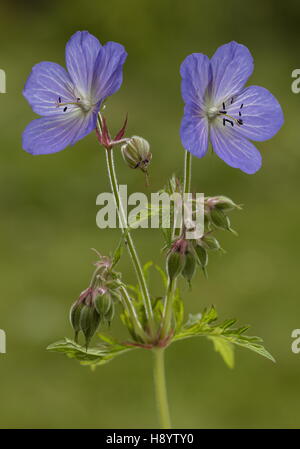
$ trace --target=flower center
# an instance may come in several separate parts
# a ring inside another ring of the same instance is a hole
[[[233,116],[228,113],[228,110],[230,107],[234,102],[234,98],[231,98],[230,102],[227,106],[225,102],[222,103],[222,108],[220,107],[218,108],[214,106],[209,106],[206,111],[206,114],[209,120],[213,120],[217,117],[223,116],[223,126],[226,126],[227,123],[233,127],[236,125],[240,126],[244,124],[244,120],[242,118],[242,111],[244,104],[242,103],[239,108],[238,112],[238,116],[237,118]]]
[[[213,106],[214,107],[209,107],[207,110],[207,115],[209,119],[212,119],[216,117],[219,113],[218,108]]]
[[[88,112],[92,107],[93,106],[90,101],[85,100],[78,97],[77,96],[76,101],[70,102],[63,102],[61,97],[58,97],[58,101],[56,103],[56,108],[63,107],[63,112],[66,112],[70,106],[76,106],[80,108],[85,112]]]

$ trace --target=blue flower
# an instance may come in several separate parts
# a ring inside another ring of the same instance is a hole
[[[255,173],[261,166],[261,155],[254,145],[248,140],[261,141],[269,139],[275,135],[284,123],[283,114],[279,103],[269,91],[262,87],[256,86],[244,87],[254,68],[253,59],[249,51],[246,47],[235,42],[231,42],[220,47],[210,60],[206,55],[199,53],[194,53],[188,56],[181,65],[180,71],[182,78],[182,96],[185,103],[184,114],[180,133],[183,146],[194,155],[201,158],[207,153],[209,139],[215,153],[229,165],[250,174]]]
[[[102,47],[97,38],[85,31],[78,31],[71,37],[66,46],[66,63],[67,71],[58,64],[50,62],[42,62],[34,66],[25,86],[23,93],[35,113],[44,116],[31,122],[26,128],[23,134],[23,149],[34,155],[54,153],[62,150],[68,146],[74,144],[96,128],[97,115],[103,101],[117,91],[122,83],[122,70],[127,54],[123,46],[117,43],[109,42]]]

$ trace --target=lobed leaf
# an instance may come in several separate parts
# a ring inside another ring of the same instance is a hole
[[[205,310],[202,315],[190,315],[188,321],[176,333],[172,341],[182,340],[191,337],[204,336],[213,342],[215,350],[219,352],[226,364],[231,368],[234,366],[234,345],[248,349],[274,362],[276,361],[273,356],[266,350],[262,344],[262,338],[255,336],[248,336],[243,333],[250,327],[246,326],[236,328],[232,326],[236,323],[235,319],[226,320],[222,323],[218,324],[212,324],[217,318],[216,308],[212,307],[208,310]]]
[[[124,345],[117,343],[109,343],[112,340],[100,334],[100,338],[104,341],[108,342],[104,343],[96,347],[85,349],[85,347],[78,344],[74,341],[70,339],[66,338],[49,345],[46,349],[53,352],[57,352],[65,354],[67,357],[77,359],[81,365],[91,366],[93,368],[100,365],[107,363],[114,358],[122,353],[127,352],[135,348]]]

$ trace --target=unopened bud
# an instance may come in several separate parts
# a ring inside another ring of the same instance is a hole
[[[100,316],[101,317],[105,315],[108,311],[110,308],[112,303],[112,299],[110,293],[107,291],[102,291],[102,289],[98,289],[98,294],[95,296],[93,301],[96,309]]]
[[[186,254],[185,259],[185,263],[184,267],[182,271],[182,275],[187,281],[190,285],[190,283],[195,273],[196,269],[196,260],[195,256],[193,252],[190,251]]]
[[[173,253],[170,253],[167,258],[167,271],[169,279],[172,281],[178,277],[181,273],[184,267],[185,261],[184,255],[181,254],[177,252]]]
[[[146,140],[141,137],[137,136],[133,136],[121,147],[121,151],[124,159],[128,166],[133,169],[139,168],[144,172],[146,172],[149,164],[152,158],[152,155],[150,151],[150,146],[147,140]]]
[[[236,204],[229,198],[225,196],[217,196],[213,197],[207,198],[207,203],[210,208],[214,208],[215,207],[218,209],[225,211],[230,211],[236,209],[241,209],[241,206],[240,206]]]
[[[167,257],[167,271],[169,279],[172,281],[178,277],[182,272],[185,265],[185,259],[187,248],[187,241],[183,239],[179,239],[173,243],[171,250]]]
[[[229,219],[224,213],[221,209],[213,208],[210,212],[210,216],[213,223],[217,228],[225,229],[226,230],[230,230],[230,221]]]
[[[82,331],[85,337],[86,343],[86,350],[88,347],[89,343],[91,339],[95,333],[100,323],[101,319],[99,314],[96,309],[92,306],[86,305],[84,305],[81,310],[80,315],[80,328]]]
[[[70,318],[70,322],[72,326],[75,333],[74,339],[77,343],[79,331],[81,330],[80,325],[80,317],[81,311],[85,303],[76,301],[71,307],[69,316]]]
[[[221,250],[221,247],[219,242],[215,237],[207,235],[205,235],[199,240],[201,240],[201,244],[205,249],[212,250]]]

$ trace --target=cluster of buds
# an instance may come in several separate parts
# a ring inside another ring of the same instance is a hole
[[[120,275],[112,270],[112,263],[110,259],[102,256],[96,264],[96,269],[93,275],[90,285],[81,293],[79,297],[71,307],[70,312],[70,321],[75,333],[75,340],[77,343],[80,330],[84,335],[87,349],[91,339],[101,324],[105,324],[110,325],[114,315],[114,311],[115,307],[114,302],[119,299]]]
[[[208,251],[223,251],[217,239],[209,233],[205,233],[201,238],[193,240],[191,239],[188,240],[182,237],[179,238],[173,242],[167,256],[167,273],[170,280],[171,281],[175,280],[179,275],[183,276],[190,285],[198,265],[201,267],[205,275],[207,275],[206,269],[208,262]]]
[[[182,275],[187,281],[190,284],[196,270],[196,263],[197,263],[195,251],[193,249],[192,242],[183,238],[179,238],[174,241],[171,247],[167,257],[167,272],[169,280],[172,282],[179,276]]]
[[[231,226],[230,220],[226,213],[236,209],[241,209],[241,206],[234,203],[230,198],[223,196],[205,197],[205,221],[208,228],[210,229],[214,228],[226,230],[235,233]]]
[[[194,239],[186,239],[187,224],[185,224],[180,237],[175,240],[171,245],[168,244],[169,251],[167,257],[167,273],[171,282],[179,276],[183,276],[190,285],[198,265],[202,268],[203,273],[207,276],[208,255],[210,251],[217,251],[224,252],[219,242],[213,235],[214,231],[220,229],[229,231],[235,234],[237,233],[231,227],[230,220],[227,213],[236,209],[241,209],[241,206],[233,202],[229,197],[221,196],[206,197],[204,201],[204,233],[200,238]],[[170,194],[175,192],[182,193],[182,185],[179,179],[173,175],[165,189],[166,192]]]
[[[123,146],[122,144],[121,150],[124,160],[129,167],[133,169],[139,169],[146,173],[148,169],[149,164],[152,158],[152,154],[150,151],[150,146],[147,140],[141,137],[137,136],[132,136]]]

